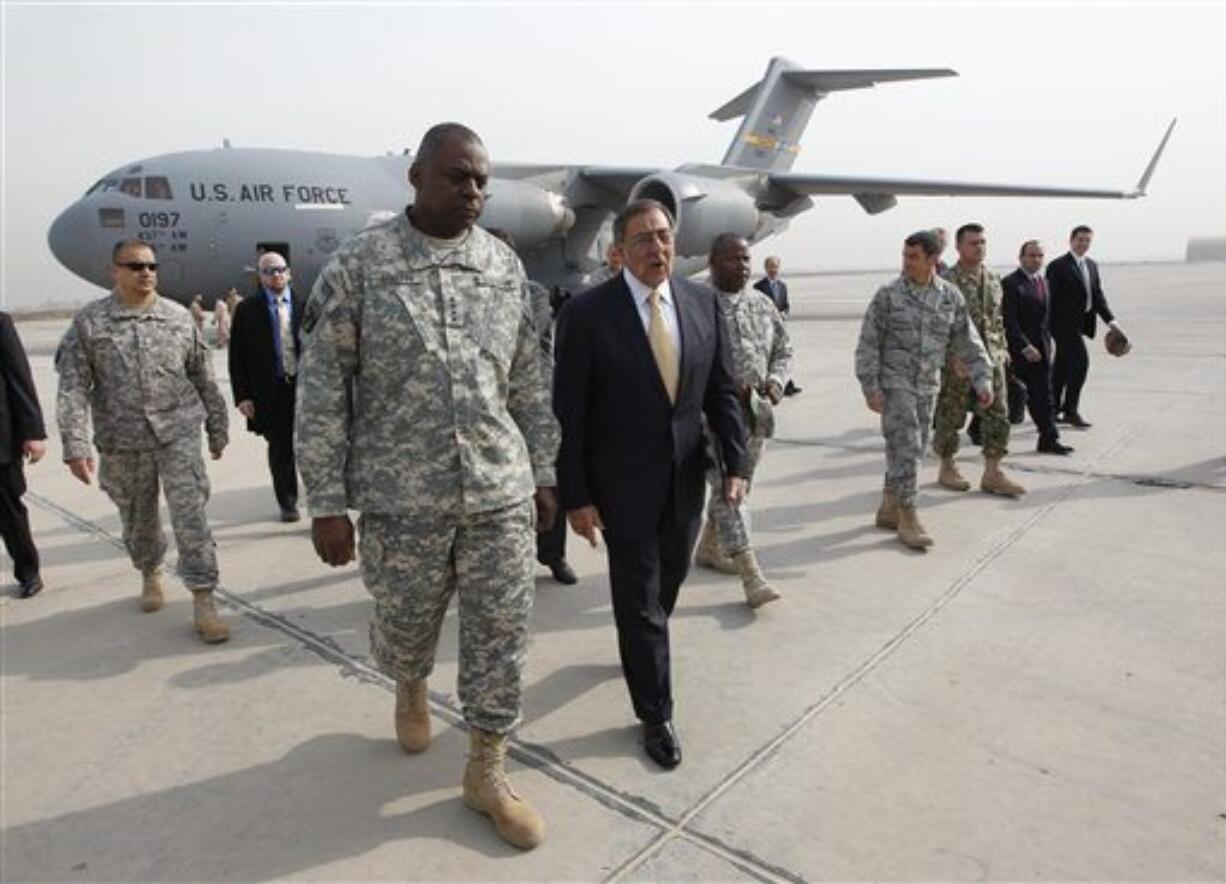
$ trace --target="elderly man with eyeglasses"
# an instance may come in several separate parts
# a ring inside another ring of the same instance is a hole
[[[227,641],[230,629],[217,613],[213,596],[219,579],[215,547],[205,510],[210,488],[201,452],[200,429],[203,422],[212,459],[219,459],[229,440],[225,401],[214,380],[210,354],[187,309],[157,294],[157,260],[152,246],[136,238],[118,242],[112,253],[113,293],[79,309],[60,344],[55,359],[59,380],[57,415],[65,462],[76,479],[91,485],[95,474],[94,446],[98,449],[97,482],[118,507],[128,554],[143,576],[140,606],[147,613],[163,607],[163,562],[167,545],[159,514],[159,484],[167,500],[179,555],[177,572],[194,597],[194,629],[207,644]]]
[[[300,515],[297,507],[298,481],[293,442],[297,368],[301,344],[300,330],[305,301],[292,289],[290,268],[282,255],[274,251],[265,251],[257,261],[260,289],[254,296],[243,299],[236,307],[230,328],[229,371],[233,399],[239,412],[247,419],[247,429],[267,440],[267,460],[282,522],[298,522]]]

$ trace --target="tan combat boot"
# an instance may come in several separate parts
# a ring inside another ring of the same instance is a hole
[[[154,571],[143,575],[142,588],[140,599],[140,606],[143,612],[156,612],[164,606],[163,570],[159,568]]]
[[[412,681],[396,681],[395,728],[398,742],[404,751],[410,753],[420,753],[429,746],[431,739],[431,728],[428,707],[427,683],[425,679],[419,679]]]
[[[938,484],[942,487],[956,491],[968,491],[972,485],[961,475],[954,458],[950,457],[942,457],[938,479]]]
[[[508,843],[522,849],[532,849],[543,841],[546,833],[545,824],[538,812],[515,792],[505,773],[506,736],[473,728],[470,732],[470,755],[463,777],[463,796],[468,806],[492,819],[500,836]]]
[[[983,492],[1005,496],[1016,497],[1026,493],[1026,489],[1009,478],[1000,467],[1001,457],[985,457],[985,469],[981,480],[980,487]]]
[[[203,590],[192,590],[194,601],[194,622],[195,630],[205,643],[212,644],[225,642],[230,638],[229,626],[218,615],[214,602],[214,596],[212,588]]]
[[[885,490],[882,497],[882,501],[877,512],[875,522],[877,527],[890,530],[896,530],[898,526],[898,516],[899,506],[897,496],[893,491]]]
[[[933,545],[934,541],[926,532],[918,518],[915,508],[906,506],[900,504],[898,508],[898,526],[897,530],[899,538],[905,545],[913,549],[924,550]]]
[[[739,573],[748,605],[755,609],[767,603],[781,598],[781,594],[769,585],[761,571],[752,550],[747,549],[737,554],[733,558]]]
[[[739,574],[736,564],[721,549],[717,531],[713,523],[707,519],[704,526],[695,554],[695,564],[728,574]]]

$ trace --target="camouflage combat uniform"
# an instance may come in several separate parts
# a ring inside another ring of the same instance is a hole
[[[122,305],[116,292],[78,310],[55,355],[59,381],[57,415],[65,461],[91,457],[90,418],[92,410],[93,442],[99,453],[98,484],[112,498],[121,516],[125,544],[134,565],[148,576],[160,568],[167,548],[159,512],[159,481],[166,497],[179,555],[177,571],[189,590],[213,589],[219,580],[215,547],[205,510],[210,488],[200,448],[200,429],[203,421],[210,451],[220,451],[228,444],[228,421],[225,402],[215,382],[210,355],[188,310],[159,296],[148,307],[136,309]]]
[[[595,270],[586,277],[583,282],[583,289],[589,289],[595,287],[622,273],[622,269],[615,270],[607,264],[605,264]]]
[[[752,411],[747,400],[742,399],[742,415],[749,430],[745,478],[750,482],[762,455],[766,440],[773,434],[772,405],[764,394],[767,384],[776,385],[781,392],[789,376],[792,351],[782,316],[771,301],[752,288],[747,288],[737,294],[716,290],[731,351],[734,379],[739,389],[743,384],[755,390],[756,406]],[[730,507],[723,499],[723,471],[715,463],[706,473],[710,493],[706,517],[716,526],[722,551],[730,557],[750,548],[747,505],[743,503],[739,508]],[[709,450],[716,453],[721,449],[708,431]]]
[[[965,422],[967,411],[972,410],[980,418],[984,454],[988,457],[1002,457],[1006,454],[1010,429],[1006,391],[1005,362],[1007,347],[1001,308],[1003,293],[999,277],[985,266],[976,271],[955,265],[944,274],[945,279],[958,287],[964,297],[967,312],[992,363],[992,390],[994,397],[992,404],[984,410],[973,397],[969,381],[959,376],[951,369],[943,371],[936,407],[933,447],[939,457],[952,457],[959,448],[959,433]]]
[[[375,601],[370,632],[372,655],[384,672],[403,683],[425,678],[432,671],[439,632],[451,595],[458,590],[460,630],[459,694],[467,722],[481,730],[504,734],[517,723],[520,711],[520,683],[533,591],[533,494],[536,486],[552,486],[559,433],[540,379],[540,352],[521,263],[511,249],[478,227],[456,242],[432,239],[414,229],[404,214],[360,232],[340,247],[317,279],[303,319],[304,342],[298,384],[296,452],[313,517],[342,515],[350,508],[361,511],[359,552],[364,582]]]
[[[894,492],[902,506],[914,507],[918,464],[923,454],[932,415],[932,400],[938,386],[938,373],[950,352],[969,367],[973,387],[978,391],[990,390],[992,369],[977,333],[968,318],[965,302],[957,288],[937,276],[927,285],[916,285],[903,275],[878,290],[866,311],[855,356],[855,370],[866,398],[879,391],[885,393],[881,424],[886,443],[885,490]]]

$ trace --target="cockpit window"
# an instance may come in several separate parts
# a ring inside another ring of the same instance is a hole
[[[122,192],[139,199],[142,195],[142,183],[140,178],[124,178],[119,188]]]
[[[99,223],[101,227],[108,228],[123,228],[125,225],[125,213],[123,209],[107,208],[99,208]]]
[[[109,192],[117,189],[119,184],[119,179],[109,178],[100,180],[96,183],[87,191],[86,195],[101,192]]]
[[[145,179],[145,195],[147,199],[168,200],[174,199],[168,179],[163,176],[147,176]]]

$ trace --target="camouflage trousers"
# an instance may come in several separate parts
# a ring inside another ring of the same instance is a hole
[[[133,565],[144,574],[152,573],[162,566],[167,547],[159,506],[159,483],[165,495],[178,552],[177,573],[189,589],[212,589],[218,584],[218,571],[215,544],[208,522],[205,508],[210,495],[210,486],[201,451],[201,438],[198,431],[153,450],[100,452],[99,484],[117,506],[123,527],[123,539]]]
[[[749,514],[747,501],[743,501],[739,508],[730,507],[723,499],[723,471],[716,465],[712,465],[707,472],[709,496],[706,512],[707,520],[715,526],[722,551],[731,557],[751,548]],[[747,484],[751,483],[764,450],[767,438],[752,433],[748,438],[746,465]],[[708,443],[714,447],[719,444],[712,439]]]
[[[1005,366],[997,364],[994,368],[992,385],[994,400],[988,408],[982,408],[976,400],[971,404],[974,393],[969,381],[948,370],[943,371],[941,387],[937,399],[933,441],[934,452],[942,458],[955,456],[959,446],[959,432],[964,425],[969,409],[980,419],[984,457],[1004,457],[1007,453],[1010,428],[1008,413],[1006,377]]]
[[[380,669],[395,680],[412,681],[432,674],[440,630],[453,593],[458,595],[459,643],[458,693],[466,722],[479,729],[499,733],[509,732],[519,722],[521,706],[521,674],[525,659],[534,589],[534,509],[531,500],[504,509],[469,515],[441,515],[426,522],[417,517],[366,513],[361,516],[359,552],[364,583],[376,602],[370,624],[371,655]]]
[[[933,403],[932,394],[899,389],[886,389],[884,393],[884,404],[881,416],[881,426],[886,445],[885,490],[894,492],[902,506],[914,507],[917,494],[917,477],[919,464],[925,450]]]

